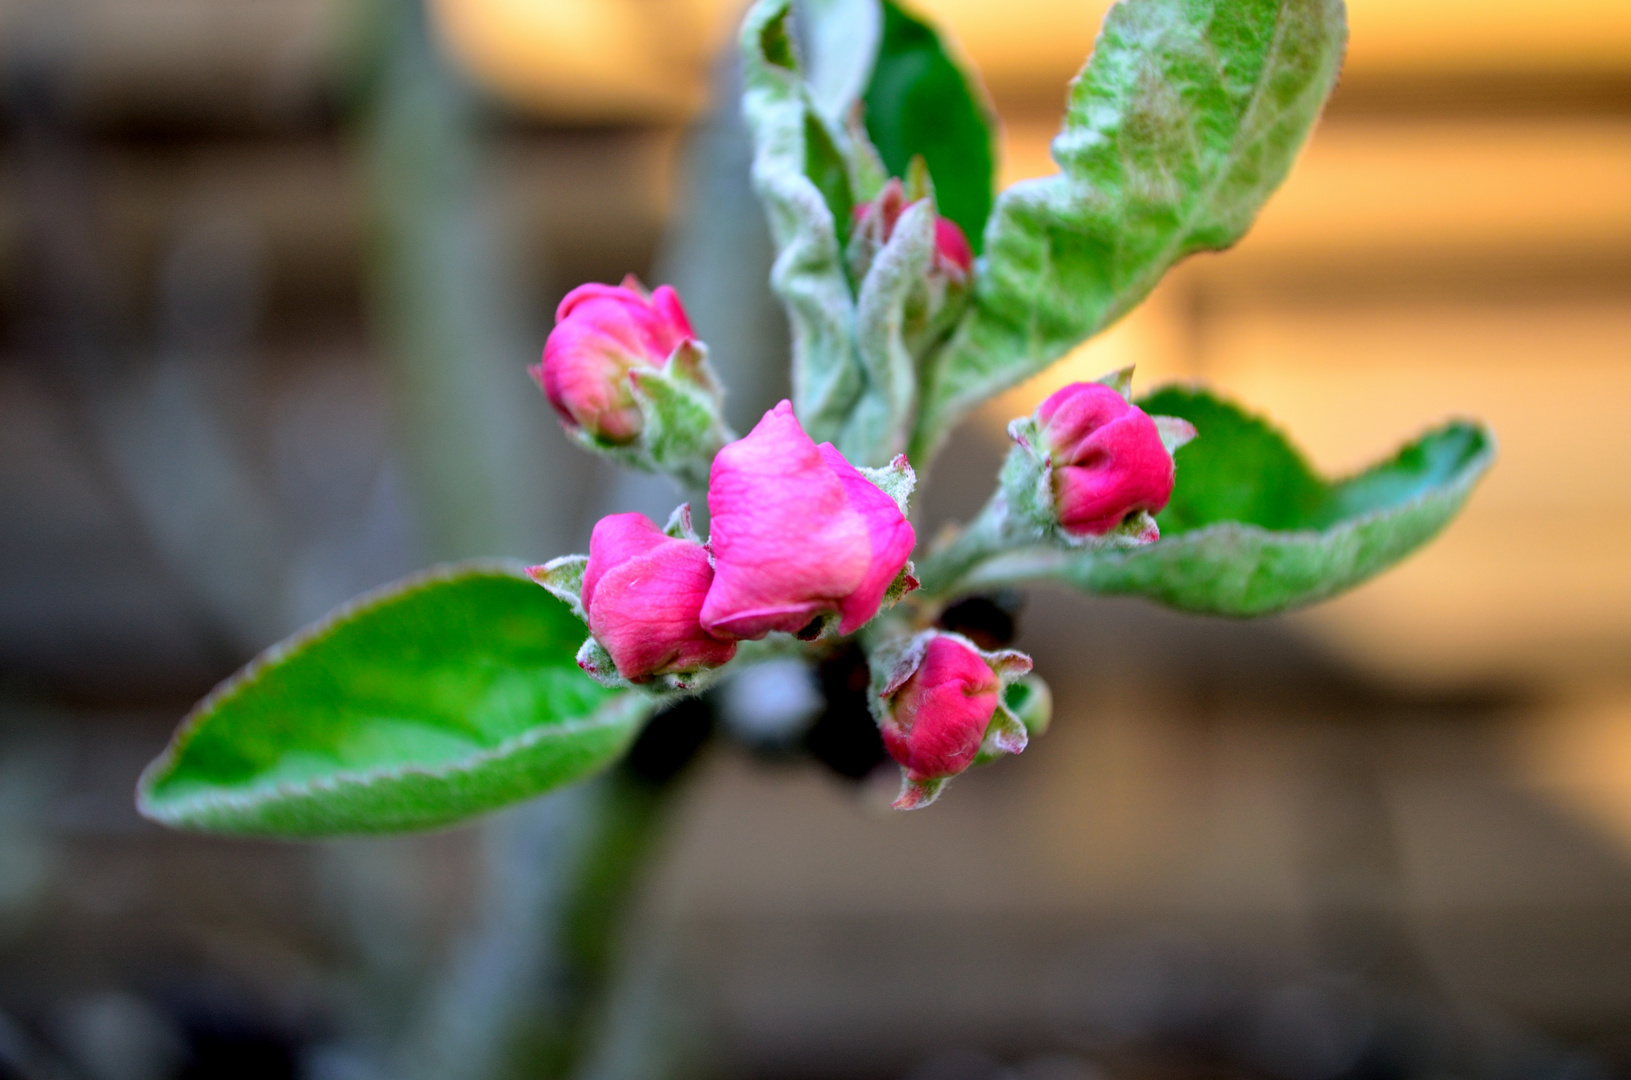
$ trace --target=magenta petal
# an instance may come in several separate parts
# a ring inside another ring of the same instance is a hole
[[[851,510],[860,515],[865,526],[871,558],[865,575],[838,607],[841,615],[840,634],[852,633],[875,616],[888,589],[904,567],[915,547],[915,532],[893,499],[869,481],[828,442],[818,448],[824,461],[842,485]]]
[[[1129,515],[1138,511],[1159,512],[1169,501],[1175,478],[1173,462],[1152,419],[1110,387],[1095,383],[1077,383],[1059,390],[1041,405],[1036,415],[1044,445],[1053,459],[1055,506],[1060,523],[1067,531],[1079,535],[1103,535],[1120,525]]]
[[[585,610],[590,609],[596,584],[606,570],[635,556],[643,554],[661,545],[670,538],[642,513],[629,512],[604,517],[595,525],[591,535],[589,559],[583,575],[581,598]]]
[[[701,612],[702,625],[716,635],[753,640],[773,631],[797,633],[823,614],[838,613],[846,633],[872,618],[888,586],[910,556],[914,537],[899,508],[829,447],[818,448],[804,431],[785,400],[766,414],[749,435],[723,448],[714,460],[708,496],[712,520],[709,545],[715,560],[715,578]]]
[[[973,252],[963,231],[956,223],[948,219],[937,217],[935,223],[936,250],[939,257],[951,263],[966,273],[972,268],[974,259]]]
[[[614,443],[629,442],[639,435],[644,420],[634,402],[628,376],[635,368],[660,366],[691,333],[690,324],[675,292],[665,285],[649,296],[634,283],[617,286],[588,283],[569,292],[557,309],[557,324],[548,338],[535,376],[564,423]]]
[[[697,617],[713,577],[706,550],[695,541],[669,537],[641,513],[627,513],[604,518],[595,527],[581,595],[592,635],[612,657],[620,675],[636,683],[666,674],[691,672],[725,663],[734,655],[735,643],[717,640],[701,628]]]
[[[886,748],[912,781],[926,781],[955,775],[967,769],[973,762],[998,704],[1001,683],[997,675],[978,653],[957,638],[941,635],[930,640],[918,669],[891,697],[888,720],[881,727]]]
[[[659,285],[652,295],[651,303],[665,332],[665,336],[658,346],[666,345],[669,354],[681,341],[696,337],[676,291],[670,285]]]

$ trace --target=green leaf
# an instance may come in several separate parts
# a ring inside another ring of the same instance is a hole
[[[959,224],[976,253],[982,251],[984,230],[993,202],[996,174],[995,116],[978,77],[958,64],[932,26],[910,14],[891,0],[883,0],[883,30],[877,58],[864,95],[866,129],[890,176],[904,177],[913,155],[923,156],[933,181],[939,214]]]
[[[748,13],[739,38],[743,59],[743,114],[754,141],[753,184],[765,208],[777,255],[771,274],[772,287],[787,309],[793,337],[793,404],[802,424],[816,441],[835,441],[866,380],[854,337],[855,302],[844,264],[840,228],[847,230],[852,195],[844,178],[847,135],[828,126],[810,98],[791,38],[791,0],[759,0]]]
[[[1495,456],[1493,435],[1479,423],[1454,422],[1429,432],[1386,461],[1348,479],[1330,483],[1319,478],[1284,437],[1261,420],[1201,390],[1167,388],[1139,402],[1146,413],[1179,416],[1195,425],[1200,435],[1176,452],[1177,482],[1170,504],[1158,517],[1163,539],[1142,548],[1077,553],[1037,548],[999,557],[969,576],[969,589],[998,583],[1053,578],[1095,593],[1140,595],[1186,611],[1241,616],[1262,615],[1322,600],[1360,583],[1404,558],[1437,534],[1459,510]]]
[[[201,702],[181,725],[167,750],[147,768],[137,790],[138,807],[146,816],[169,825],[230,833],[302,836],[381,832],[438,826],[517,801],[582,778],[619,757],[653,706],[648,695],[600,688],[576,667],[573,658],[584,631],[570,609],[527,579],[520,565],[483,561],[435,569],[356,600],[263,654]]]
[[[842,124],[864,92],[877,57],[882,28],[883,16],[879,0],[805,0],[799,7],[799,24],[811,98],[829,121]]]
[[[1287,531],[1307,527],[1326,498],[1329,489],[1285,436],[1264,421],[1204,391],[1168,386],[1137,403],[1150,415],[1177,416],[1195,425],[1197,440],[1178,450],[1179,482],[1167,507],[1156,518],[1164,536],[1172,536],[1219,521],[1234,521],[1257,525],[1269,530]]]
[[[1052,148],[1062,173],[1016,184],[999,196],[986,232],[986,245],[971,306],[950,342],[928,369],[911,457],[923,465],[957,421],[983,399],[1042,370],[1089,336],[1103,329],[1143,298],[1172,264],[1195,251],[1225,249],[1241,237],[1291,166],[1336,78],[1346,37],[1342,0],[1120,0],[1107,17],[1092,56],[1072,87],[1064,125]]]
[[[905,450],[916,401],[916,361],[905,339],[914,294],[924,293],[924,280],[933,259],[935,240],[933,211],[925,201],[910,205],[898,220],[893,236],[876,255],[860,287],[856,319],[856,334],[859,353],[867,376],[867,385],[849,417],[837,447],[848,460],[859,465],[880,467]]]

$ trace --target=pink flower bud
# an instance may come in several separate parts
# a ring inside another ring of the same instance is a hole
[[[823,616],[837,614],[840,633],[849,634],[871,619],[913,550],[916,535],[895,501],[866,479],[830,444],[816,445],[799,424],[788,401],[783,401],[763,417],[749,435],[724,447],[713,461],[708,495],[715,574],[700,616],[703,628],[720,637],[758,639],[773,631],[814,634]]]
[[[1119,526],[1132,512],[1146,511],[1153,515],[1166,506],[1176,480],[1174,464],[1153,419],[1110,386],[1082,381],[1059,390],[1043,402],[1036,415],[1044,448],[1052,456],[1054,501],[1061,528],[1074,535],[1102,535]]]
[[[938,262],[958,267],[965,275],[972,270],[974,259],[973,253],[968,241],[959,225],[947,218],[937,217],[935,224],[936,232],[936,254]]]
[[[861,262],[855,267],[859,276],[863,276],[875,252],[888,243],[902,214],[911,202],[900,179],[891,178],[876,199],[856,205],[852,212],[851,236],[860,253]],[[973,252],[961,228],[953,221],[937,216],[935,220],[936,251],[931,273],[950,278],[958,285],[965,284],[974,262]]]
[[[902,766],[909,784],[919,784],[956,775],[974,764],[1002,694],[1000,677],[973,647],[957,637],[943,634],[931,638],[914,673],[884,698],[886,714],[880,728],[887,752]]]
[[[695,337],[677,294],[666,284],[648,294],[631,275],[619,287],[592,283],[576,287],[563,298],[556,312],[556,325],[546,341],[541,362],[529,369],[566,426],[579,429],[613,444],[629,443],[640,434],[644,422],[632,394],[629,375],[633,369],[661,367],[679,345]]]
[[[698,623],[698,614],[714,576],[705,548],[694,540],[671,537],[640,513],[623,513],[602,518],[593,530],[588,561],[583,574],[581,597],[591,635],[606,649],[623,678],[640,684],[660,675],[691,672],[728,663],[737,645],[711,637]]]

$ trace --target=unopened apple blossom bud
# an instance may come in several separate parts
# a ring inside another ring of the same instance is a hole
[[[630,442],[640,434],[644,421],[635,400],[629,373],[636,368],[658,369],[680,344],[695,337],[675,290],[664,284],[648,295],[631,276],[620,287],[591,283],[572,289],[558,305],[555,327],[545,343],[542,361],[530,370],[564,423],[615,445]]]
[[[1074,546],[1122,546],[1148,544],[1160,538],[1155,516],[1169,501],[1175,482],[1174,451],[1196,435],[1194,427],[1176,417],[1152,417],[1128,400],[1131,368],[1097,382],[1078,382],[1062,388],[1044,401],[1033,416],[1013,420],[1008,430],[1016,446],[1003,470],[995,531],[1007,544],[1048,539]]]
[[[1101,536],[1141,511],[1153,516],[1167,505],[1174,485],[1175,466],[1154,420],[1110,386],[1094,382],[1078,382],[1056,392],[1044,401],[1036,413],[1040,441],[1052,460],[1055,505],[1060,525],[1069,534]]]
[[[906,208],[926,196],[922,191],[909,191],[900,179],[891,178],[876,198],[859,204],[853,208],[849,247],[849,256],[852,272],[858,280],[864,278],[878,252],[893,236],[897,225]],[[974,264],[973,252],[961,228],[951,220],[936,215],[934,226],[935,249],[930,274],[960,287],[965,286]]]
[[[586,446],[631,466],[669,473],[697,487],[704,483],[713,453],[731,436],[722,423],[722,393],[706,359],[706,348],[695,336],[677,293],[666,284],[649,293],[631,275],[619,286],[590,283],[571,290],[558,307],[555,327],[546,341],[541,362],[528,369],[545,393],[569,435]]]
[[[675,689],[685,686],[683,677],[722,665],[732,659],[737,645],[711,637],[698,623],[698,613],[714,576],[705,547],[693,537],[663,531],[641,513],[625,513],[605,517],[594,527],[587,564],[580,563],[580,609],[588,624],[593,645],[580,654],[580,665],[603,682],[618,677],[632,683],[646,683],[666,675]],[[555,564],[531,569],[533,576],[548,588]],[[599,670],[601,649],[616,671]]]
[[[986,758],[1023,751],[1028,742],[1028,727],[1004,705],[1007,684],[1029,673],[1031,660],[1016,651],[984,652],[959,634],[929,630],[905,642],[878,649],[873,656],[874,709],[886,749],[903,770],[903,788],[894,806],[899,809],[914,809],[933,802],[946,780]]]
[[[713,462],[708,494],[711,522],[709,545],[715,563],[714,577],[699,618],[704,629],[720,638],[758,639],[776,630],[814,638],[835,621],[838,634],[851,634],[874,617],[893,587],[915,586],[907,568],[916,537],[897,499],[878,485],[891,484],[902,501],[909,494],[913,476],[903,457],[873,480],[849,463],[831,444],[816,445],[801,426],[788,401],[770,410],[747,436],[722,448]]]

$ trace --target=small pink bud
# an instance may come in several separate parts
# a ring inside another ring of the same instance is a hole
[[[1129,515],[1141,510],[1155,515],[1167,504],[1174,486],[1175,466],[1153,419],[1111,387],[1095,382],[1076,382],[1056,392],[1043,402],[1035,414],[1044,450],[1052,457],[1054,499],[1060,526],[1074,535],[1102,535],[1121,525]],[[1154,534],[1139,539],[1155,540]]]
[[[937,217],[935,224],[937,261],[947,263],[960,269],[965,275],[972,270],[974,259],[973,252],[963,231],[956,223],[947,218]]]
[[[758,639],[773,631],[808,634],[820,631],[819,619],[836,613],[841,634],[851,633],[875,616],[887,591],[905,566],[915,544],[915,533],[894,500],[866,479],[830,444],[816,445],[804,431],[786,400],[767,413],[748,436],[725,446],[713,461],[708,495],[715,573],[700,615],[702,627],[719,637]]]
[[[714,577],[705,548],[694,540],[669,536],[641,513],[623,513],[602,518],[593,530],[588,561],[583,574],[581,597],[591,635],[608,651],[624,679],[640,684],[661,675],[691,672],[724,664],[735,654],[736,644],[711,637],[699,624],[698,615]]]
[[[529,369],[565,425],[614,444],[629,443],[639,435],[644,422],[632,394],[629,375],[638,368],[659,368],[681,344],[695,337],[675,290],[665,284],[648,294],[631,274],[619,287],[593,283],[579,286],[567,294],[558,307],[555,326],[545,344],[541,362]]]
[[[880,727],[887,752],[903,767],[909,786],[939,780],[963,772],[973,764],[998,706],[1001,692],[1000,677],[977,651],[959,637],[941,634],[930,639],[916,670],[884,698],[886,715]]]
[[[856,205],[852,212],[851,236],[861,240],[866,253],[864,265],[857,267],[862,277],[873,253],[882,248],[892,237],[901,215],[911,202],[900,179],[890,178],[876,199]],[[965,284],[974,262],[973,252],[961,228],[953,221],[937,216],[935,220],[935,257],[931,273],[948,277],[958,285]]]

